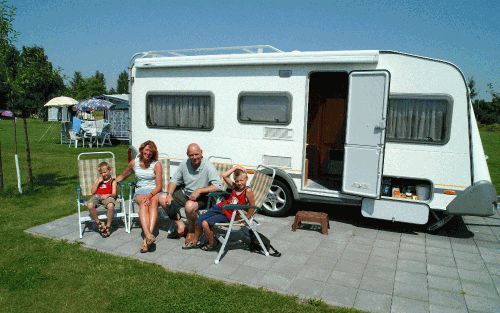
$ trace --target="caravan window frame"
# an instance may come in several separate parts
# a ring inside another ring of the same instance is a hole
[[[214,119],[215,111],[215,96],[213,92],[209,91],[184,91],[180,92],[156,91],[147,92],[145,96],[145,120],[147,128],[156,129],[172,129],[177,130],[200,131],[213,131],[215,124],[215,117]],[[210,102],[209,106],[211,111],[210,116],[211,127],[207,128],[188,127],[166,126],[155,126],[148,123],[148,96],[207,96],[210,98]]]
[[[402,143],[409,144],[428,145],[441,146],[446,145],[449,141],[451,136],[451,132],[452,120],[453,112],[454,100],[452,96],[448,94],[414,94],[394,93],[389,94],[387,106],[386,125],[387,125],[389,121],[389,117],[388,113],[391,100],[395,99],[410,100],[445,100],[447,103],[447,113],[445,125],[445,132],[446,132],[444,140],[437,142],[439,141],[410,140],[408,139],[395,139],[387,137],[387,128],[385,135],[385,141],[391,143]]]
[[[243,91],[238,94],[237,105],[237,118],[240,124],[250,124],[273,125],[278,125],[285,126],[290,124],[292,120],[293,98],[291,92],[283,91],[261,92]],[[284,122],[258,121],[250,121],[241,119],[240,115],[241,113],[241,98],[245,96],[286,96],[288,100],[287,107],[287,117],[286,115],[287,120]]]

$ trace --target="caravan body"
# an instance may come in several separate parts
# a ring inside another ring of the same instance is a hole
[[[251,168],[261,164],[277,168],[276,176],[269,200],[264,207],[270,215],[283,215],[288,211],[293,200],[330,202],[361,205],[363,216],[420,224],[427,223],[430,212],[442,211],[452,215],[490,215],[494,213],[496,194],[489,175],[465,80],[458,68],[450,63],[401,53],[385,51],[283,52],[270,46],[149,52],[137,54],[132,60],[130,70],[130,88],[131,144],[136,147],[146,140],[156,141],[160,151],[172,157],[174,166],[185,157],[187,144],[198,142],[207,156],[230,157],[234,162]]]

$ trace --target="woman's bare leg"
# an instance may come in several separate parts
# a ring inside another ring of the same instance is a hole
[[[157,224],[158,218],[158,195],[155,195],[155,196],[151,198],[149,208],[149,230],[151,234],[152,234]]]
[[[144,202],[147,196],[143,195],[137,195],[136,197],[136,201],[139,205],[140,207],[139,211],[139,215],[141,226],[142,229],[146,238],[152,236],[152,234],[149,228],[150,222],[149,206],[146,206]]]

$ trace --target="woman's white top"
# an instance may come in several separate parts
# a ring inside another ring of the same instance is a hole
[[[136,188],[142,189],[143,188],[154,189],[156,186],[156,176],[154,170],[155,165],[159,161],[152,161],[147,169],[143,169],[140,165],[140,161],[139,157],[136,157],[133,170],[134,170],[136,178]]]

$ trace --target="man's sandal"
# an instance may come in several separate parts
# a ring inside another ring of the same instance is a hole
[[[211,245],[207,244],[203,246],[200,248],[204,251],[215,251],[217,248],[218,244]]]
[[[186,242],[184,246],[182,246],[182,249],[187,250],[191,249],[195,249],[198,248],[198,244],[195,242]]]
[[[110,233],[109,226],[108,228],[104,222],[99,222],[99,224],[96,224],[99,232],[102,237],[105,238],[109,237]]]

